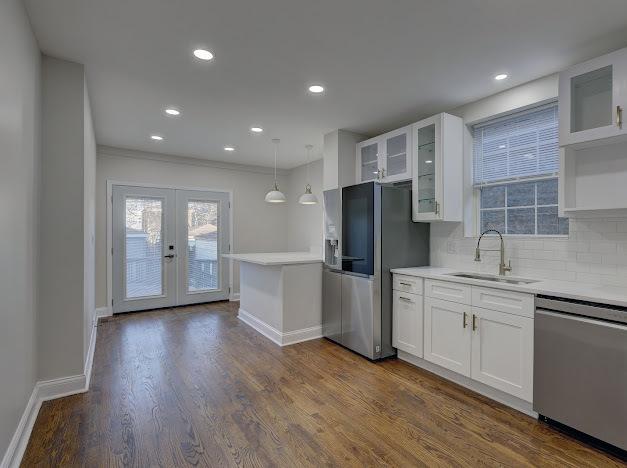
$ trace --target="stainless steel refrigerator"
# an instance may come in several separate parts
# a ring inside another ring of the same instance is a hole
[[[364,183],[324,192],[325,228],[325,264],[323,273],[322,322],[324,336],[372,360],[393,356],[396,351],[392,346],[392,276],[389,269],[403,267],[424,266],[429,264],[429,224],[412,222],[411,209],[411,189],[372,182]]]

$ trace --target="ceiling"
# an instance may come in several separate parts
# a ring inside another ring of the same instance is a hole
[[[279,167],[292,168],[305,162],[305,145],[311,143],[320,158],[323,133],[342,127],[370,136],[557,71],[575,63],[627,45],[627,2],[623,0],[316,0],[24,0],[43,53],[85,64],[98,144],[253,165],[273,165],[272,137],[281,138]],[[200,62],[192,56],[193,49],[204,46],[216,54],[212,62]],[[310,83],[322,83],[327,89],[322,96],[311,96],[306,89]],[[183,112],[177,119],[163,115],[165,106],[176,106]],[[266,129],[261,135],[253,135],[248,129],[255,124]],[[511,78],[497,83],[492,76],[503,71]],[[165,136],[164,142],[153,142],[148,138],[153,132]],[[236,152],[225,153],[224,145],[235,145]]]

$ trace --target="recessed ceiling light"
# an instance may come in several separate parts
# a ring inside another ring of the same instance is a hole
[[[176,116],[180,115],[180,111],[178,109],[174,108],[166,108],[165,111],[165,113],[171,116]]]
[[[236,149],[234,147],[230,146],[225,146],[223,151],[232,152]]]
[[[195,49],[193,53],[196,58],[207,61],[213,59],[214,57],[213,53],[205,49]]]
[[[158,135],[152,135],[149,137],[153,140],[158,141],[162,141],[164,138],[162,136]]]
[[[324,91],[324,87],[320,85],[312,85],[308,88],[310,92],[316,94],[323,93]]]
[[[505,79],[509,77],[508,76],[507,74],[499,74],[494,77],[495,80],[500,81]]]
[[[258,133],[259,133],[263,132],[263,128],[254,126],[250,128],[251,132]]]

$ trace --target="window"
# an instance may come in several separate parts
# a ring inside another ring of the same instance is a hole
[[[558,217],[558,184],[557,175],[559,166],[558,119],[557,104],[551,104],[489,121],[473,127],[474,146],[473,151],[473,184],[478,193],[479,225],[482,233],[488,229],[495,229],[505,234],[516,235],[568,235],[568,219]]]

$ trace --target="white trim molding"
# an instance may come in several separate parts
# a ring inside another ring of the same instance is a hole
[[[240,320],[268,338],[279,346],[285,346],[310,340],[317,339],[322,337],[322,327],[318,326],[287,332],[282,332],[259,319],[251,314],[240,308],[238,312],[238,317]]]
[[[230,298],[229,296],[229,301],[232,302],[239,302],[240,300],[240,293],[231,293]]]
[[[2,461],[0,464],[0,468],[15,468],[19,467],[40,409],[44,401],[50,400],[84,392],[87,390],[86,385],[86,375],[79,375],[44,381],[37,382],[16,429]]]
[[[103,317],[107,317],[112,316],[112,310],[110,306],[106,307],[102,307],[96,308],[95,313],[95,322],[97,323],[98,320]]]
[[[91,378],[97,333],[97,320],[99,316],[99,309],[96,309],[94,323],[91,334],[83,374],[36,382],[33,390],[8,447],[0,464],[0,468],[15,468],[19,467],[40,409],[43,402],[88,391]]]
[[[108,306],[97,308],[97,312],[102,309],[108,309],[110,313],[108,315],[113,315],[113,207],[113,187],[121,185],[124,186],[181,190],[208,192],[218,192],[228,194],[229,208],[229,237],[230,253],[235,252],[234,229],[234,210],[235,204],[233,190],[215,189],[204,187],[194,187],[172,186],[157,184],[132,182],[107,179],[106,183],[107,187],[106,232],[106,266],[107,302]],[[234,279],[233,272],[233,260],[229,259],[229,287],[232,292]]]

